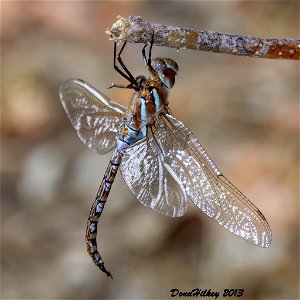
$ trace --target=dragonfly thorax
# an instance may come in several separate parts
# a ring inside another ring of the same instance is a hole
[[[168,104],[168,90],[164,84],[157,80],[153,80],[145,77],[146,76],[138,76],[137,80],[139,83],[139,89],[133,93],[127,112],[127,121],[129,125],[137,130],[145,126],[151,125],[155,120],[159,114],[165,110]]]
[[[135,90],[128,107],[126,119],[128,125],[136,130],[139,130],[145,126],[148,127],[155,122],[156,119],[159,114],[166,110],[168,103],[168,90],[174,86],[176,73],[177,75],[178,67],[176,62],[169,58],[157,57],[157,58],[145,60],[149,74],[149,78],[141,75],[135,78],[134,90]]]
[[[133,94],[125,116],[124,120],[117,137],[117,144],[118,151],[123,152],[131,145],[144,138],[147,136],[147,128],[152,126],[157,120],[158,116],[162,113],[167,111],[168,101],[167,102],[168,92],[168,88],[159,80],[154,80],[150,78],[146,78],[145,76],[138,76],[136,80],[138,84],[138,89]]]
[[[168,101],[168,90],[173,87],[175,80],[175,76],[178,70],[178,66],[176,62],[171,59],[159,57],[152,60],[151,64],[147,65],[150,77],[148,78],[144,76],[137,76],[135,79],[135,91],[132,96],[123,124],[118,135],[118,149],[123,151],[128,145],[132,145],[147,135],[147,128],[152,126],[156,121],[160,114],[167,111]]]

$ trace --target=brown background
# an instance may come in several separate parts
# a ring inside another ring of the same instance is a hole
[[[226,176],[252,200],[264,213],[273,231],[273,244],[267,249],[254,247],[228,233],[191,204],[187,215],[178,219],[167,218],[139,205],[119,174],[114,185],[99,228],[100,249],[107,267],[114,276],[114,280],[109,279],[93,265],[87,253],[84,238],[87,215],[111,155],[98,156],[81,143],[63,111],[58,96],[58,86],[68,78],[81,78],[103,91],[114,100],[126,105],[131,92],[116,89],[105,90],[111,82],[125,83],[112,68],[112,44],[105,32],[116,20],[116,16],[140,15],[147,21],[185,27],[264,37],[299,38],[299,1],[168,2],[21,2],[1,2],[2,47],[1,62],[2,103],[1,184],[2,199],[1,220],[1,262],[2,298],[26,299],[155,298],[169,298],[172,287],[186,292],[194,288],[209,289],[221,292],[227,288],[244,288],[246,299],[298,299],[299,278],[298,147],[299,62],[257,59],[209,53],[154,48],[153,56],[170,56],[179,63],[180,75],[170,95],[170,106],[174,114],[189,126]],[[143,74],[145,70],[140,54],[142,45],[128,45],[125,51],[124,60],[134,75]]]

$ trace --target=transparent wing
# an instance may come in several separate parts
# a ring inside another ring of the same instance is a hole
[[[271,242],[271,230],[266,220],[262,214],[245,196],[224,177],[192,133],[186,126],[171,115],[167,114],[159,117],[155,126],[149,134],[147,139],[129,148],[126,152],[121,165],[121,170],[125,181],[141,203],[163,214],[170,216],[180,216],[184,214],[187,208],[187,198],[191,199],[202,211],[232,233],[252,244],[263,247],[269,246]]]
[[[104,95],[88,84],[81,80],[77,79],[66,81],[66,82],[60,86],[59,93],[62,104],[72,124],[76,130],[79,137],[89,148],[100,154],[105,154],[114,148],[116,144],[116,134],[118,131],[126,108],[112,101]]]
[[[140,202],[144,205],[162,214],[173,217],[177,217],[181,216],[186,212],[187,206],[187,195],[184,186],[173,171],[168,164],[165,153],[162,152],[155,139],[156,132],[153,136],[149,132],[148,137],[140,142],[127,149],[122,161],[121,167],[121,172],[126,183]]]
[[[170,167],[184,186],[188,196],[204,213],[215,220],[222,226],[235,235],[257,246],[267,247],[271,244],[272,236],[270,228],[263,214],[231,183],[224,177],[192,133],[184,124],[171,115],[167,114],[161,118],[161,122],[157,131],[163,150],[168,152],[167,160]],[[172,152],[171,148],[167,143],[173,143]]]

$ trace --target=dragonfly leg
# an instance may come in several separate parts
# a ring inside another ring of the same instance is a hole
[[[124,85],[114,84],[112,83],[111,85],[107,87],[108,89],[115,88],[121,88],[132,89],[133,87],[132,83],[128,84],[129,85]]]
[[[142,49],[142,56],[145,64],[147,67],[147,60],[145,52],[146,46],[147,48],[147,42]]]
[[[121,58],[121,54],[123,51],[127,42],[125,41],[122,46],[117,56],[117,45],[115,41],[114,46],[114,58],[113,62],[114,68],[117,72],[131,83],[133,87],[137,85],[137,83],[134,77],[129,71],[123,62]],[[120,64],[125,72],[125,73],[117,66],[116,61],[117,61],[117,59]]]
[[[124,70],[131,79],[132,81],[136,82],[135,78],[134,77],[125,65],[121,57],[121,55],[124,49],[127,42],[125,41],[122,46],[118,54],[117,59],[120,64]]]
[[[151,65],[151,58],[152,50],[154,39],[154,31],[152,31],[152,34],[150,46],[148,60],[148,66]]]
[[[154,31],[152,31],[152,34],[150,46],[148,58],[146,56],[145,50],[148,44],[146,43],[142,49],[142,55],[144,62],[147,67],[151,67],[151,60],[152,50],[154,39]]]

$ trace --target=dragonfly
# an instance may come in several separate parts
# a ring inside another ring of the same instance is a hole
[[[113,84],[108,88],[127,88],[133,91],[129,104],[127,108],[113,101],[84,81],[77,79],[68,80],[60,86],[59,93],[62,104],[80,139],[91,149],[100,154],[105,154],[114,150],[101,183],[87,221],[86,238],[87,250],[93,261],[107,276],[112,278],[111,274],[106,268],[97,246],[97,226],[110,192],[113,183],[119,168],[126,183],[135,196],[144,206],[148,207],[161,214],[172,217],[181,217],[186,213],[189,199],[207,215],[236,236],[256,246],[267,247],[271,244],[272,236],[270,227],[264,216],[257,207],[224,176],[187,126],[175,117],[168,106],[168,92],[174,85],[178,69],[177,63],[173,59],[163,57],[151,58],[153,38],[146,56],[147,43],[142,49],[142,58],[148,72],[148,76],[133,76],[124,63],[121,55],[125,47],[125,41],[117,54],[117,44],[114,44],[114,57],[113,61],[114,69],[130,83],[126,85]]]

